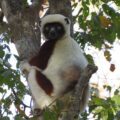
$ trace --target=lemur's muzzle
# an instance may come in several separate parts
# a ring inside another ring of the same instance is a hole
[[[57,37],[57,33],[55,29],[56,28],[51,28],[51,30],[49,32],[49,36],[51,39],[55,39]]]

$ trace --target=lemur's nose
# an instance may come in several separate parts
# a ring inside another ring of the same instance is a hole
[[[55,36],[56,34],[55,28],[51,28],[50,31],[50,35]]]

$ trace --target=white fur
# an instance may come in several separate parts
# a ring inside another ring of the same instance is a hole
[[[69,81],[66,81],[60,78],[59,73],[65,70],[67,70],[68,67],[72,65],[76,65],[80,67],[81,69],[81,70],[85,68],[86,67],[88,63],[84,56],[83,55],[83,54],[78,44],[70,37],[65,37],[65,39],[63,40],[59,40],[56,45],[55,48],[53,55],[52,54],[50,61],[49,59],[49,63],[47,67],[43,72],[46,76],[50,76],[48,78],[50,79],[54,86],[54,91],[53,95],[55,96],[60,94],[59,91],[60,93],[63,88],[67,86],[68,82]]]
[[[31,90],[33,96],[36,101],[37,105],[42,109],[46,106],[48,106],[52,101],[52,99],[44,92],[42,88],[39,88],[41,87],[37,84],[35,74],[36,70],[35,69],[31,69],[30,74],[29,72],[28,80],[29,86]]]
[[[56,99],[51,97],[50,97],[46,94],[42,88],[41,89],[36,80],[36,78],[35,74],[36,70],[41,71],[38,67],[37,69],[36,66],[32,66],[27,62],[21,62],[20,67],[21,71],[25,71],[24,70],[28,72],[28,84],[32,93],[32,95],[35,100],[35,105],[33,106],[34,108],[38,106],[39,107],[42,109],[47,106],[53,101]]]
[[[69,37],[70,35],[70,24],[72,23],[67,24],[65,20],[66,17],[62,15],[58,14],[52,14],[48,15],[42,18],[41,23],[41,32],[44,32],[42,31],[45,24],[48,23],[58,22],[62,24],[64,27],[66,32],[64,36],[68,35]],[[70,22],[70,21],[68,18],[69,22]],[[43,34],[43,36],[44,36],[44,35]]]
[[[61,79],[60,72],[61,72],[68,69],[70,65],[75,65],[82,69],[84,69],[87,65],[88,63],[82,52],[79,45],[70,37],[70,24],[66,24],[65,20],[64,20],[66,17],[62,15],[56,14],[52,14],[54,15],[49,15],[43,18],[41,24],[41,29],[46,23],[53,22],[59,22],[63,24],[65,28],[66,33],[65,34],[56,44],[52,55],[50,58],[47,68],[43,71],[42,72],[43,74],[47,76],[48,79],[50,79],[53,85],[54,89],[52,96],[48,96],[41,87],[37,84],[35,74],[36,69],[28,64],[27,62],[25,66],[26,67],[25,69],[29,70],[28,79],[29,85],[33,96],[40,108],[45,108],[43,107],[50,105],[58,96],[59,98],[64,89],[68,84],[68,81]]]

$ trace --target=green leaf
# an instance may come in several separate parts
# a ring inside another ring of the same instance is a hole
[[[3,58],[5,54],[5,52],[3,50],[3,46],[0,46],[0,58]]]
[[[101,116],[102,120],[108,120],[108,111],[105,109],[104,108],[101,112]]]
[[[111,53],[107,50],[105,50],[104,53],[104,55],[107,61],[111,61]]]
[[[114,102],[118,105],[116,106],[120,106],[120,95],[114,95],[112,98],[113,101],[116,101]],[[120,108],[120,107],[119,107],[119,108]]]
[[[83,15],[80,15],[78,18],[78,22],[80,27],[84,30],[86,30],[86,26],[87,27],[85,23],[85,20]]]
[[[114,95],[118,95],[120,92],[117,88],[114,93]]]
[[[76,7],[78,4],[79,3],[74,3],[72,6],[72,7]]]
[[[6,69],[6,72],[5,70],[3,74],[2,72],[2,76],[6,78],[10,77],[9,78],[12,76],[12,71],[10,69]]]
[[[0,51],[0,58],[3,58],[5,54],[5,52],[4,51]]]
[[[120,0],[114,0],[114,1],[118,7],[119,5],[120,7]]]
[[[55,112],[54,112],[48,108],[46,108],[43,114],[44,118],[44,120],[57,120],[57,116]]]
[[[86,18],[89,14],[89,7],[88,8],[87,3],[89,5],[89,2],[86,2],[89,0],[85,1],[82,1],[83,12],[83,16],[85,20]]]
[[[54,111],[58,114],[62,113],[61,112],[62,109],[63,111],[64,106],[63,102],[60,100],[56,100],[56,105],[54,107]]]
[[[102,7],[104,11],[107,15],[111,16],[111,18],[114,18],[116,15],[116,13],[114,9],[108,5],[107,4],[103,4]]]
[[[11,54],[6,54],[4,60],[6,63],[8,60],[9,58],[10,60]]]
[[[0,87],[0,93],[3,93],[7,91],[2,88],[4,87]]]
[[[10,120],[9,117],[5,116],[6,117],[0,118],[0,120]]]
[[[97,0],[91,0],[92,4],[95,5],[97,1],[98,3],[98,0]]]
[[[111,86],[106,85],[102,86],[105,88],[110,92],[111,92],[112,88]]]
[[[21,115],[16,115],[14,118],[14,120],[25,120],[24,117],[23,119]]]
[[[117,113],[115,117],[116,117],[116,120],[120,120],[120,111],[117,111]]]
[[[92,56],[89,54],[87,54],[86,57],[89,63],[94,65],[94,61]]]
[[[98,107],[94,110],[96,114],[97,112],[97,114],[103,111],[103,107],[99,106],[101,107]]]
[[[9,97],[7,97],[4,102],[5,106],[7,106],[8,109],[12,103],[11,98]]]
[[[115,31],[117,34],[117,36],[120,40],[120,14],[117,14],[115,18],[113,19],[113,23],[115,27]]]

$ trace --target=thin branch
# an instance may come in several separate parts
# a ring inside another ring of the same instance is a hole
[[[17,95],[14,89],[12,87],[11,89],[15,97],[15,100],[19,101],[21,105],[25,106],[23,107],[26,108],[30,108],[30,106],[26,105]]]
[[[0,11],[0,23],[4,22],[3,21],[3,19],[4,15],[2,11]]]

